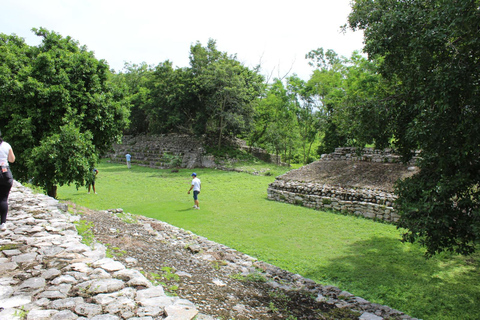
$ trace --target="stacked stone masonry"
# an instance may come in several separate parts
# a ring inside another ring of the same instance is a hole
[[[124,163],[126,160],[125,154],[131,154],[133,164],[155,168],[169,168],[173,167],[190,168],[206,167],[207,168],[222,168],[222,161],[218,161],[211,155],[207,155],[204,145],[205,139],[202,137],[197,137],[189,135],[171,134],[167,135],[143,135],[133,136],[127,135],[122,138],[122,143],[113,145],[112,151],[105,156],[112,161]],[[262,149],[248,147],[243,140],[237,139],[235,142],[238,148],[251,154],[257,158],[267,162],[282,164],[279,156],[271,155]]]
[[[288,164],[281,161],[281,156],[268,153],[263,149],[255,147],[247,146],[246,142],[245,141],[240,139],[236,139],[236,143],[239,149],[246,151],[251,154],[255,157],[263,161],[270,163],[274,163],[278,165],[287,166],[288,166]]]
[[[157,168],[166,168],[178,166],[186,168],[203,167],[210,167],[215,165],[213,157],[205,155],[205,150],[203,146],[203,139],[187,135],[182,135],[173,134],[169,135],[145,135],[131,136],[127,135],[122,138],[122,143],[113,145],[113,150],[107,156],[111,161],[124,163],[126,160],[125,156],[127,153],[131,155],[133,164]]]
[[[394,208],[394,203],[397,197],[394,193],[383,190],[374,189],[354,188],[327,185],[318,183],[305,183],[298,181],[291,181],[283,180],[281,175],[274,182],[270,184],[267,190],[268,199],[303,206],[316,209],[329,209],[341,212],[394,223],[398,221],[399,217]],[[361,154],[357,154],[357,149],[353,148],[337,148],[333,154],[322,155],[321,161],[345,161],[388,162],[400,162],[400,157],[392,153],[391,149],[381,150],[377,150],[370,148],[363,149]],[[412,164],[417,160],[416,156],[411,162]]]
[[[391,163],[397,163],[401,162],[401,156],[395,154],[393,149],[386,149],[380,150],[372,148],[364,148],[360,150],[356,148],[352,147],[345,147],[341,148],[336,148],[334,152],[329,154],[323,154],[321,157],[322,160],[329,161],[341,160],[354,161],[379,162],[384,163],[386,162]],[[409,164],[414,165],[418,159],[419,151],[415,151],[413,156],[409,163]]]
[[[336,187],[320,184],[277,180],[268,186],[268,199],[303,206],[316,209],[330,209],[338,211],[362,216],[373,219],[378,219],[390,222],[396,222],[399,217],[395,212],[393,205],[396,198],[394,194],[379,190],[365,189],[359,189]]]

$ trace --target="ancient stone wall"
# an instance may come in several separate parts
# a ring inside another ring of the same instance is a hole
[[[125,154],[129,153],[132,157],[131,162],[134,164],[158,168],[181,167],[185,168],[204,167],[215,167],[214,157],[205,155],[205,150],[203,146],[204,140],[202,137],[195,137],[187,135],[170,134],[172,135],[147,135],[129,136],[127,135],[122,138],[122,143],[113,145],[113,150],[106,155],[111,161],[118,162],[126,162]]]
[[[381,162],[396,163],[401,162],[401,157],[395,154],[393,150],[388,148],[382,150],[371,148],[364,148],[359,151],[359,149],[352,147],[345,147],[341,148],[336,148],[334,152],[329,154],[323,154],[321,157],[322,160],[332,161],[337,160],[358,161],[375,162]],[[409,164],[415,164],[418,158],[419,151],[416,151],[414,157],[409,162]]]
[[[204,147],[205,141],[205,137],[197,137],[189,135],[171,134],[167,135],[143,135],[133,136],[127,135],[123,137],[121,144],[114,144],[111,151],[105,156],[113,162],[126,162],[125,154],[129,153],[132,157],[132,164],[157,168],[169,168],[173,167],[190,168],[206,167],[209,168],[222,168],[222,160],[216,160],[214,156],[207,155]],[[280,162],[280,157],[267,153],[264,149],[248,147],[244,140],[236,139],[235,142],[239,148],[266,162],[276,163],[280,165],[284,164]]]
[[[268,153],[268,152],[263,149],[255,147],[247,146],[247,145],[245,141],[240,139],[236,139],[236,143],[239,148],[240,149],[245,151],[251,154],[255,157],[265,162],[270,163],[274,163],[278,165],[287,166],[288,166],[288,164],[281,161],[281,156]]]
[[[307,183],[299,181],[283,180],[281,175],[274,182],[270,184],[267,190],[269,199],[282,202],[318,209],[330,209],[346,213],[363,216],[367,218],[383,220],[389,222],[395,222],[399,219],[399,215],[395,212],[394,203],[397,197],[394,193],[378,189],[366,188],[333,186],[324,184],[311,182]],[[392,153],[392,150],[377,150],[370,148],[365,148],[361,154],[357,154],[356,149],[352,148],[337,148],[334,153],[322,156],[321,161],[339,161],[339,160],[375,162],[400,162],[400,157]],[[412,162],[417,161],[414,158]]]
[[[314,183],[306,183],[290,181],[277,180],[270,184],[267,191],[269,200],[273,200],[318,209],[330,209],[338,211],[362,216],[373,219],[378,219],[390,222],[394,222],[398,220],[399,216],[395,212],[393,205],[396,198],[394,194],[380,190],[351,188],[345,188]]]

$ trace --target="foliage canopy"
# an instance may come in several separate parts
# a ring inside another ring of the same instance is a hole
[[[355,0],[353,4],[353,10],[349,18],[349,27],[363,30],[365,35],[365,50],[371,58],[381,62],[379,72],[389,81],[393,91],[385,103],[390,119],[390,125],[393,130],[396,146],[406,159],[410,158],[413,150],[421,149],[420,174],[398,183],[397,190],[399,197],[397,204],[402,216],[398,226],[409,230],[403,236],[405,241],[419,241],[426,246],[427,254],[431,255],[446,250],[464,254],[472,254],[480,238],[480,41],[478,35],[480,28],[480,0],[468,0],[400,1],[394,0]]]
[[[127,124],[128,111],[123,92],[109,81],[110,73],[106,62],[95,58],[93,53],[70,37],[65,38],[56,33],[42,28],[33,30],[37,36],[42,37],[42,43],[37,47],[29,46],[20,38],[14,35],[0,34],[0,80],[0,125],[6,139],[12,140],[18,159],[13,169],[17,180],[28,181],[45,189],[49,195],[55,196],[56,185],[75,183],[78,187],[85,184],[89,179],[98,155],[107,150],[113,141],[121,136],[122,131]]]

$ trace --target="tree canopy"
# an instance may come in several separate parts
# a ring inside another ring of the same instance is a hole
[[[13,169],[17,180],[28,181],[45,189],[49,195],[55,196],[56,185],[75,183],[77,187],[85,184],[90,178],[92,169],[99,155],[108,150],[114,140],[120,138],[128,120],[128,110],[123,91],[109,80],[110,72],[105,61],[96,59],[93,53],[73,39],[42,28],[32,30],[43,40],[38,47],[29,46],[20,38],[14,35],[0,34],[0,115],[0,125],[5,138],[12,141],[18,159]]]
[[[127,71],[117,76],[123,77],[129,86],[134,105],[132,109],[132,122],[136,121],[130,131],[137,133],[144,132],[143,129],[133,127],[139,125],[147,126],[146,131],[154,134],[176,132],[200,135],[206,135],[214,139],[220,148],[223,137],[233,137],[239,135],[246,135],[250,129],[255,103],[263,91],[263,78],[256,69],[250,69],[241,64],[234,55],[230,55],[217,49],[215,41],[210,39],[205,47],[199,42],[190,47],[190,67],[174,68],[172,62],[168,61],[162,62],[152,69],[145,66],[127,66]]]
[[[389,146],[393,131],[389,130],[388,114],[384,105],[384,101],[389,93],[389,86],[378,72],[378,62],[368,60],[357,52],[353,52],[351,58],[341,57],[333,50],[320,48],[309,52],[305,57],[310,60],[310,66],[316,67],[306,85],[312,97],[318,101],[322,122],[321,130],[322,136],[322,143],[317,150],[319,154],[334,152],[335,147],[346,146],[354,146],[362,148],[366,145],[374,145],[378,148],[384,148]]]
[[[480,40],[480,0],[429,0],[409,1],[387,0],[355,0],[353,4],[353,10],[349,17],[349,26],[355,30],[364,30],[366,51],[371,59],[379,61],[379,70],[384,78],[389,81],[392,92],[384,103],[390,119],[389,124],[393,131],[395,145],[407,161],[414,151],[420,149],[420,173],[397,184],[396,192],[399,197],[396,203],[401,216],[399,227],[408,229],[404,234],[404,241],[419,241],[426,246],[429,255],[447,250],[465,254],[473,253],[480,238]]]

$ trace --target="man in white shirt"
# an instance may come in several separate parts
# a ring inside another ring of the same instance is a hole
[[[198,195],[200,192],[201,186],[201,182],[199,178],[198,179],[196,173],[192,173],[193,180],[192,181],[191,186],[187,193],[190,194],[190,192],[193,188],[194,207],[192,208],[199,210],[200,208],[199,206]]]

